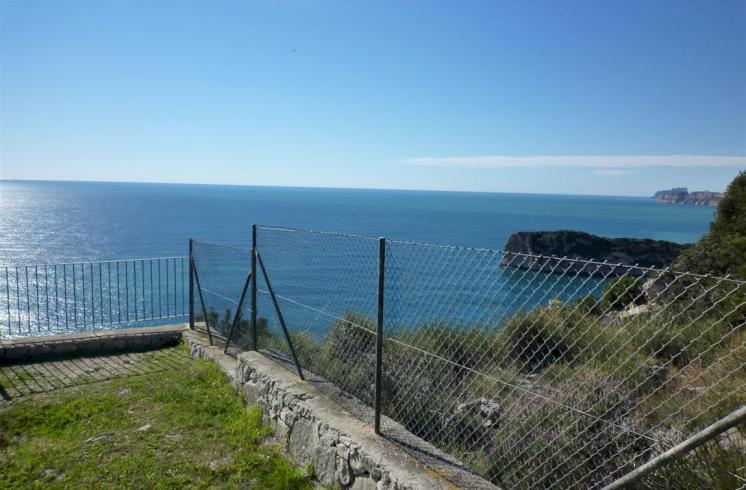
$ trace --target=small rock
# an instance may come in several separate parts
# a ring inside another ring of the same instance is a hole
[[[556,309],[562,307],[564,304],[560,299],[556,298],[550,300],[548,304],[548,308],[552,309]]]
[[[106,432],[108,433],[104,433],[97,436],[91,437],[85,440],[84,442],[89,443],[104,439],[111,437],[116,434],[113,432]]]
[[[230,457],[226,456],[221,458],[214,460],[209,463],[209,466],[212,471],[216,471],[217,470],[222,466],[224,466],[230,463]]]
[[[137,429],[137,431],[142,432],[147,432],[151,430],[152,426],[151,424],[147,424]]]
[[[117,395],[120,396],[125,396],[130,394],[132,390],[128,387],[129,388],[125,388],[117,392]]]
[[[44,469],[44,473],[48,480],[52,481],[60,481],[64,479],[65,474],[56,470],[51,468]]]
[[[494,428],[498,426],[501,410],[498,402],[484,398],[481,398],[458,405],[454,413],[453,418],[463,423],[469,420],[480,421],[482,426],[487,429]]]

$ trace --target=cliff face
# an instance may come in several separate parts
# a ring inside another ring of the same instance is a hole
[[[658,201],[664,203],[700,205],[711,205],[716,206],[722,197],[722,193],[707,191],[693,191],[690,193],[687,188],[673,188],[673,189],[656,192],[653,197]]]
[[[618,238],[608,238],[577,231],[561,230],[544,232],[518,232],[511,234],[504,249],[506,253],[502,260],[503,265],[539,271],[563,272],[569,269],[584,275],[603,275],[609,273],[615,275],[623,273],[622,268],[611,266],[593,266],[580,263],[560,260],[561,257],[587,259],[601,262],[605,260],[612,264],[633,265],[637,264],[643,267],[664,267],[672,263],[684,249],[690,246],[672,242],[648,239]],[[525,254],[543,257],[524,257],[513,253]]]

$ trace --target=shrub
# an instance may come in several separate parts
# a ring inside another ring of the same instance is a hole
[[[588,314],[597,315],[603,312],[603,301],[598,297],[592,294],[581,296],[574,299],[570,306],[575,309],[581,314]]]
[[[679,269],[706,274],[722,275],[729,274],[746,279],[746,171],[741,171],[729,185],[718,207],[715,220],[711,223],[709,232],[694,246],[684,251],[676,262],[675,267]]]
[[[537,309],[530,312],[519,312],[505,322],[500,332],[501,349],[498,357],[512,362],[518,358],[528,371],[535,371],[557,364],[577,365],[600,359],[607,363],[612,363],[634,358],[634,352],[624,349],[622,339],[617,330],[607,325],[603,318],[596,316],[588,316],[571,307],[564,306]]]
[[[401,342],[434,354],[439,357],[450,360],[453,371],[458,374],[463,374],[470,369],[480,369],[488,366],[497,354],[495,346],[498,335],[495,330],[476,327],[470,327],[451,325],[439,322],[425,324],[412,328],[400,330],[394,337]]]
[[[602,298],[602,310],[621,310],[631,304],[639,305],[645,302],[645,298],[642,286],[643,282],[642,278],[627,276],[611,279],[605,286]]]
[[[579,488],[600,486],[613,480],[613,476],[621,476],[618,469],[634,460],[635,455],[650,448],[650,442],[634,433],[640,431],[630,422],[619,423],[634,404],[634,397],[592,369],[574,368],[569,380],[556,382],[552,387],[536,388],[542,397],[522,393],[506,404],[504,416],[510,423],[510,429],[497,434],[487,475],[496,483],[508,488],[544,488],[560,482],[559,488]]]

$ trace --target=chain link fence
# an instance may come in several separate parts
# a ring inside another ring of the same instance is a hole
[[[423,440],[458,459],[480,475],[505,488],[598,488],[608,485],[746,404],[746,283],[735,279],[584,260],[425,244],[283,228],[259,226],[255,234],[258,265],[252,267],[251,250],[194,242],[193,257],[205,304],[195,315],[198,323],[207,317],[214,333],[243,349],[256,347],[286,363],[298,365],[299,373],[314,381],[332,384],[381,412],[379,433],[410,447]],[[722,488],[736,488],[746,482],[746,427],[741,422],[724,437],[716,438],[672,464],[658,468],[642,480],[644,486],[664,488],[674,482],[696,489],[705,481]],[[256,287],[255,310],[247,298],[251,292]],[[251,313],[257,314],[256,329],[251,329]],[[247,281],[252,270],[257,282]]]
[[[237,329],[234,340],[241,343],[248,342],[250,311],[248,302],[238,310],[238,305],[247,276],[250,270],[250,249],[241,248],[205,242],[193,241],[191,248],[193,264],[193,282],[199,282],[193,293],[194,322],[206,330],[207,324],[212,328],[211,332],[220,338],[227,338],[235,318],[242,328]],[[208,323],[204,322],[207,317]]]

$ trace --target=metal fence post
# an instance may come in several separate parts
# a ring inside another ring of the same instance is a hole
[[[257,350],[257,267],[257,228],[256,224],[252,224],[252,238],[251,261],[251,346],[252,350]]]
[[[375,417],[374,430],[376,434],[381,435],[380,427],[382,394],[382,365],[383,343],[384,303],[385,265],[385,248],[386,240],[382,236],[379,240],[379,257],[378,280],[377,315],[376,346],[375,397],[374,405],[375,413]]]
[[[195,329],[194,303],[194,273],[192,265],[193,263],[193,239],[189,238],[189,306],[189,319],[190,329]],[[152,261],[151,263],[151,278],[152,276]],[[152,283],[151,286],[152,289]]]

